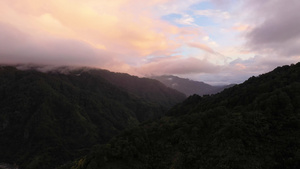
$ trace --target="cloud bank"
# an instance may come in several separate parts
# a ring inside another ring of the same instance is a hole
[[[76,40],[48,37],[33,37],[25,33],[18,30],[11,26],[0,23],[0,57],[2,63],[15,64],[39,64],[62,65],[76,65],[89,66],[104,65],[112,55],[104,51],[96,50],[87,44]]]
[[[300,1],[294,0],[289,1],[279,0],[268,0],[263,2],[256,0],[248,2],[252,8],[253,13],[253,17],[259,18],[259,22],[253,28],[253,29],[246,34],[248,46],[253,50],[263,52],[269,52],[286,57],[300,56],[300,47],[299,49],[300,41],[300,15],[299,11]]]
[[[298,62],[300,58],[300,15],[297,9],[300,5],[299,0],[268,0],[264,1],[256,0],[237,1],[231,0],[151,0],[147,1],[129,0],[116,0],[112,1],[100,0],[54,0],[50,1],[28,0],[1,0],[0,5],[0,64],[36,64],[82,66],[90,66],[142,76],[151,75],[172,74],[192,77],[196,80],[207,81],[217,84],[222,83],[239,83],[251,76],[260,74],[271,70],[277,66]]]

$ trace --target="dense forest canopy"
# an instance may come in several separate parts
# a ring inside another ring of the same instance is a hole
[[[0,159],[5,163],[16,164],[23,169],[47,168],[70,169],[93,169],[104,168],[153,169],[166,168],[239,169],[289,168],[300,169],[300,63],[291,65],[279,67],[271,72],[256,77],[252,77],[243,83],[229,88],[218,94],[201,96],[193,95],[184,100],[184,95],[172,89],[166,87],[157,81],[118,73],[113,73],[103,70],[83,68],[65,72],[66,68],[45,73],[33,69],[25,70],[19,70],[11,66],[0,66],[0,142],[1,150]]]
[[[71,164],[66,165],[62,168],[82,169],[111,168],[150,168],[178,168],[227,169],[231,168],[238,169],[260,169],[271,168],[282,169],[286,168],[293,169],[300,168],[300,62],[295,65],[279,67],[273,71],[256,77],[252,77],[242,84],[235,86],[215,95],[200,96],[194,95],[172,108],[165,117],[155,121],[145,123],[133,129],[127,130],[93,152]]]
[[[173,105],[185,99],[185,95],[166,87],[157,81],[148,79],[143,79],[125,74],[119,74],[101,70],[83,68],[77,69],[69,69],[65,67],[43,73],[34,68],[23,70],[19,70],[12,66],[0,66],[0,147],[1,151],[0,156],[0,162],[4,162],[12,164],[19,164],[21,168],[26,168],[30,169],[39,168],[52,168],[58,165],[87,154],[94,145],[106,143],[110,139],[124,129],[133,127],[144,121],[159,118]],[[110,81],[130,81],[132,84],[115,84]],[[107,79],[104,74],[108,76],[114,79]],[[133,91],[134,86],[141,86]]]

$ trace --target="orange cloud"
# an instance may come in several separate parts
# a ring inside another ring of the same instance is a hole
[[[216,54],[218,53],[213,50],[213,49],[206,45],[201,43],[189,43],[189,46],[193,47],[198,48],[212,54]]]
[[[238,63],[236,63],[235,66],[238,70],[243,70],[247,68],[244,64]]]
[[[214,72],[217,67],[207,60],[201,60],[194,58],[183,58],[175,55],[181,52],[179,47],[186,44],[199,48],[209,53],[217,54],[214,50],[203,44],[190,43],[197,39],[201,39],[205,34],[200,27],[178,27],[162,20],[160,14],[156,13],[158,6],[168,2],[178,1],[176,0],[154,0],[150,1],[130,0],[115,0],[111,1],[103,0],[52,0],[48,1],[32,0],[4,0],[0,2],[0,22],[3,26],[0,30],[0,38],[2,33],[10,38],[9,42],[0,39],[0,57],[2,62],[35,63],[94,66],[109,69],[115,71],[125,72],[138,75],[143,75],[149,72],[160,73],[175,73],[180,74],[191,73]],[[155,58],[164,57],[166,59],[146,60],[152,56]],[[11,38],[17,33],[19,37],[15,39]],[[19,38],[21,34],[23,37]]]
[[[219,67],[206,60],[202,60],[195,58],[192,57],[188,58],[184,58],[176,56],[174,57],[165,59],[161,59],[154,62],[148,63],[136,68],[136,72],[140,72],[139,73],[145,75],[153,75],[174,74],[187,74],[206,73],[211,73],[220,71]],[[150,72],[151,74],[148,73]]]
[[[0,3],[0,9],[2,16],[7,15],[9,17],[1,17],[0,21],[8,23],[24,31],[31,32],[33,36],[43,36],[43,34],[48,34],[66,38],[75,39],[89,44],[94,47],[111,51],[117,51],[123,55],[132,56],[142,56],[149,55],[156,52],[167,53],[176,47],[176,43],[171,40],[170,36],[174,36],[178,32],[178,28],[156,18],[154,13],[150,9],[159,4],[167,2],[169,0],[157,0],[148,2],[132,0],[116,0],[112,1],[100,0],[54,0],[50,1],[28,0],[13,0],[11,1],[5,0]]]
[[[250,29],[250,26],[246,24],[237,24],[236,26],[232,27],[232,29],[238,31],[242,32]]]

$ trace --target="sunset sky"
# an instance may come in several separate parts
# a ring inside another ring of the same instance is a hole
[[[170,74],[214,84],[240,83],[252,76],[267,72],[278,66],[300,62],[300,0],[294,0],[49,0],[45,1],[37,0],[0,0],[0,64],[6,64],[27,63],[53,65],[88,66],[106,69],[118,72],[125,72],[133,75],[144,76]]]

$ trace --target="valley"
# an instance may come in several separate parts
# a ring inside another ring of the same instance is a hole
[[[2,66],[0,70],[0,131],[1,161],[10,164],[16,164],[22,169],[49,169],[54,168],[61,169],[138,168],[221,168],[298,168],[300,164],[299,152],[300,144],[300,63],[287,66],[278,67],[271,72],[250,78],[242,84],[235,85],[217,94],[200,96],[195,94],[186,98],[184,94],[165,86],[157,81],[99,69],[81,68],[72,69],[64,67],[46,72],[40,72],[34,67],[24,70],[20,70],[12,66]],[[5,168],[12,166],[2,163],[0,167]]]

